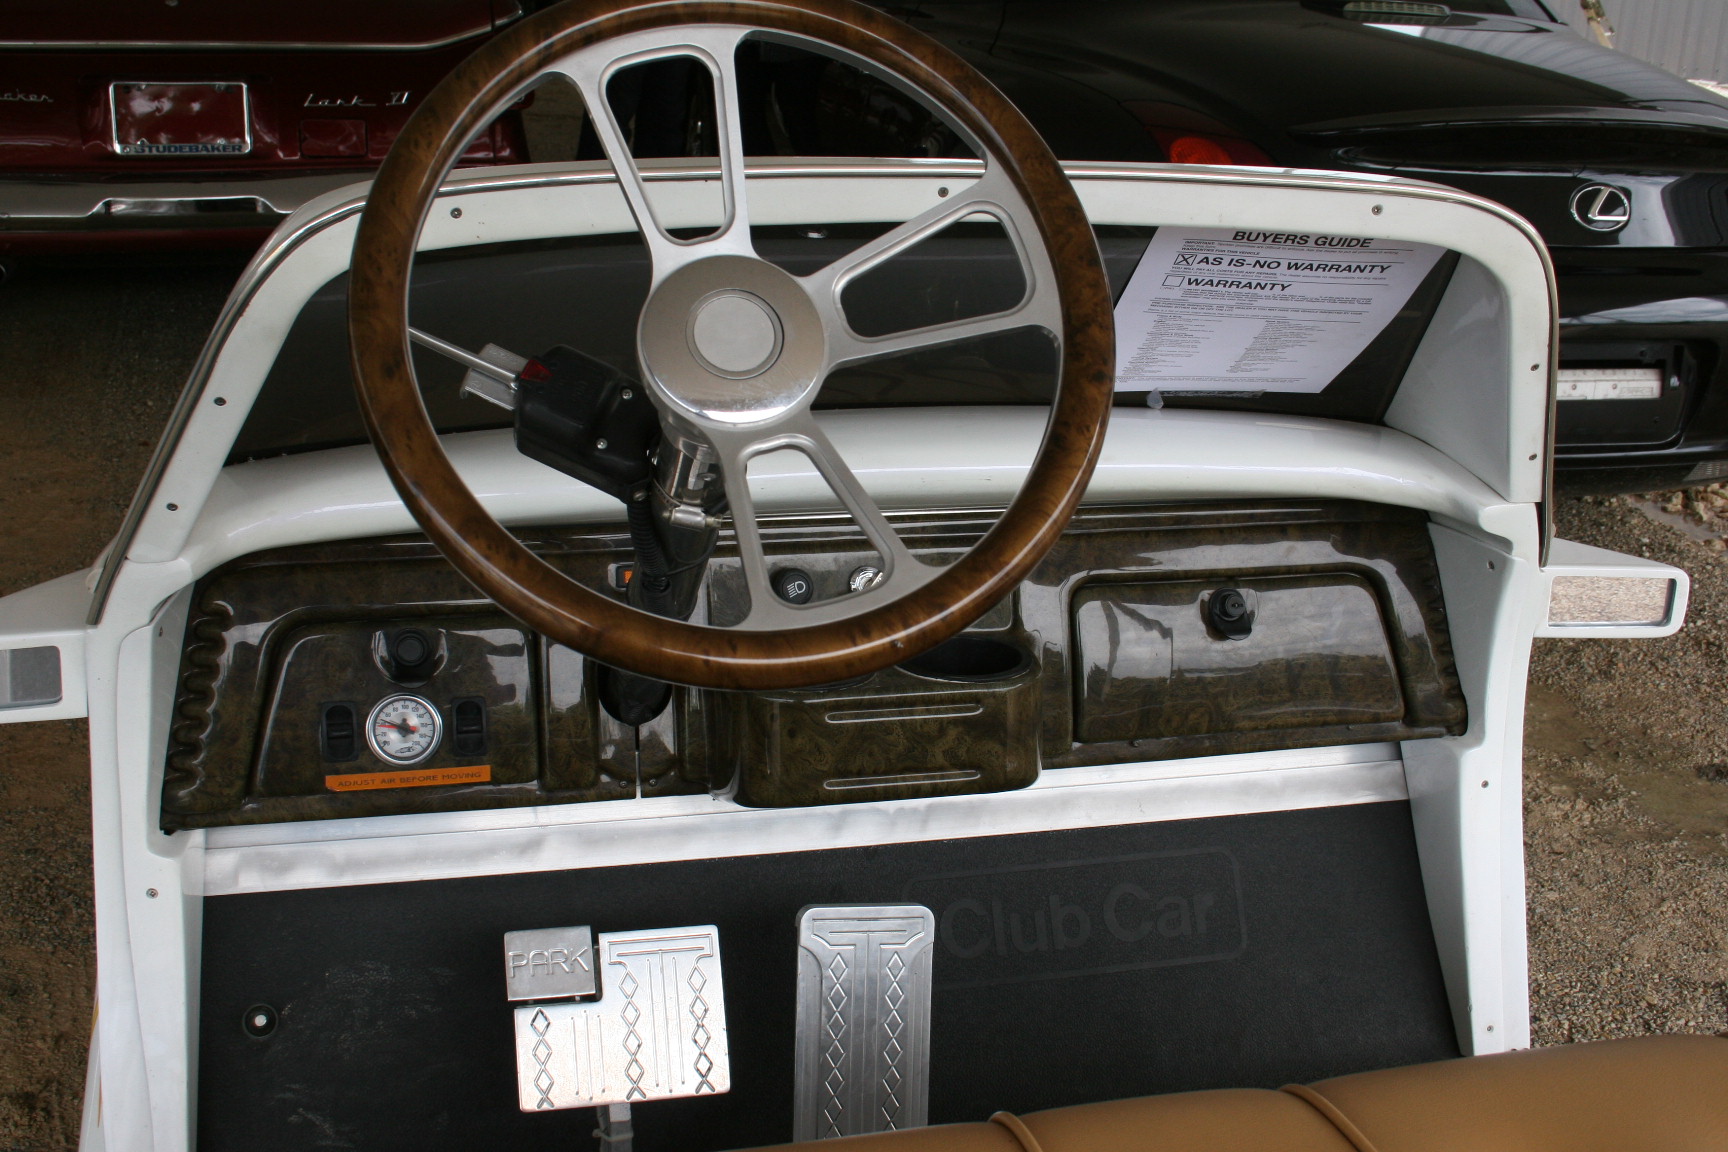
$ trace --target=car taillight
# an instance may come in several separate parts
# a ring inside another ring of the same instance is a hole
[[[1269,156],[1251,142],[1240,138],[1166,129],[1150,128],[1151,133],[1163,149],[1169,162],[1184,164],[1206,164],[1272,166],[1273,162]]]
[[[1275,161],[1255,144],[1235,133],[1226,125],[1192,109],[1165,102],[1127,101],[1123,106],[1136,117],[1158,144],[1169,162],[1187,164],[1275,166]]]
[[[1184,134],[1175,138],[1164,145],[1169,162],[1189,164],[1228,164],[1233,161],[1229,151],[1219,142],[1211,138]]]

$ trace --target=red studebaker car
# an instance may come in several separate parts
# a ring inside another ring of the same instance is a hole
[[[319,193],[358,180],[379,163],[404,122],[428,90],[483,40],[522,15],[517,0],[311,0],[229,3],[212,0],[155,0],[147,4],[96,0],[73,7],[51,0],[9,0],[0,16],[0,257],[49,249],[257,243],[285,215]],[[464,159],[471,164],[512,163],[526,158],[520,119],[512,111],[495,120],[475,138]]]

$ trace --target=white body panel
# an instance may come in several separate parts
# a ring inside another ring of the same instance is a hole
[[[1304,418],[1185,410],[1114,409],[1105,446],[1087,493],[1087,503],[1131,502],[1151,491],[1168,500],[1243,498],[1277,492],[1414,507],[1446,520],[1505,537],[1530,517],[1528,507],[1509,503],[1455,462],[1407,434],[1389,429]],[[1019,489],[1043,432],[1048,412],[1042,408],[988,407],[820,412],[818,420],[875,499],[888,508],[1004,507]],[[290,544],[416,531],[372,449],[362,446],[241,464],[221,471],[175,562],[196,577],[237,556]],[[504,524],[613,522],[618,502],[517,452],[507,429],[447,435],[444,448],[470,487]],[[752,490],[762,512],[777,514],[839,510],[838,501],[806,458],[781,452],[751,469]]]
[[[1519,791],[1524,669],[1548,602],[1541,523],[1553,336],[1552,278],[1536,233],[1505,210],[1457,192],[1388,180],[1253,170],[1085,165],[1072,170],[1095,222],[1309,230],[1440,243],[1463,254],[1459,270],[1388,415],[1388,427],[1214,412],[1116,409],[1089,502],[1335,496],[1429,512],[1470,719],[1465,735],[1438,740],[1061,771],[1016,794],[794,810],[744,810],[722,799],[682,798],[164,833],[156,827],[165,747],[190,585],[218,564],[260,548],[412,530],[413,525],[367,448],[348,449],[223,468],[230,447],[299,308],[347,263],[358,201],[353,190],[315,200],[285,223],[234,292],[100,580],[91,628],[63,642],[82,642],[90,714],[100,1015],[92,1054],[99,1066],[101,1148],[182,1152],[193,1145],[200,903],[204,895],[522,871],[1225,814],[1410,798],[1440,958],[1465,1052],[1491,1052],[1528,1044]],[[878,504],[888,507],[1000,507],[1018,487],[1044,427],[1042,409],[831,412],[821,420]],[[440,203],[461,202],[461,220],[434,209],[425,248],[632,227],[617,187],[589,168],[464,176]],[[751,211],[760,222],[905,219],[976,168],[948,162],[786,166],[764,172],[751,184]],[[446,437],[446,449],[483,502],[505,523],[617,520],[615,503],[515,453],[506,433]],[[806,510],[828,504],[810,473],[765,473],[757,487],[765,510]],[[668,225],[697,221],[711,195],[696,181],[666,184]]]

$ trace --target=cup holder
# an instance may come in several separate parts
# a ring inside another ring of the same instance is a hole
[[[1032,656],[1019,646],[999,639],[964,634],[952,638],[924,653],[898,665],[902,670],[924,678],[951,682],[978,683],[1011,679],[1024,673],[1032,666]]]
[[[736,733],[737,802],[752,807],[788,807],[997,792],[1029,785],[1038,775],[1042,680],[1032,638],[967,633],[861,681],[793,691],[726,693],[722,723]]]

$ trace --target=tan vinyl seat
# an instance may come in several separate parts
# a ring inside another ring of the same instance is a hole
[[[1635,1038],[1454,1060],[1351,1075],[1281,1090],[1235,1089],[1192,1092],[1069,1107],[1016,1117],[1000,1112],[987,1123],[957,1124],[795,1146],[834,1152],[1728,1152],[1728,1039],[1679,1035]]]

